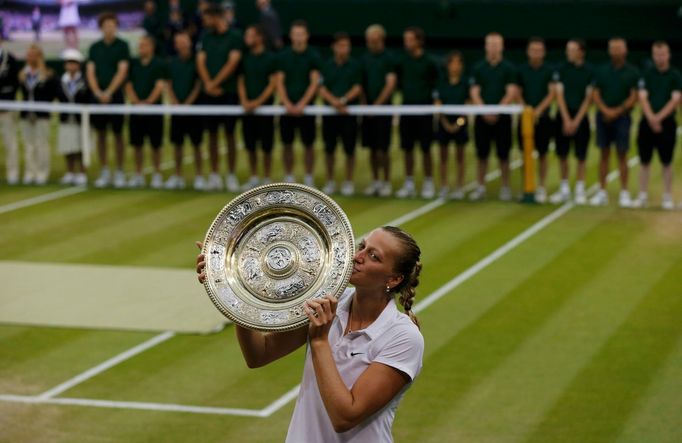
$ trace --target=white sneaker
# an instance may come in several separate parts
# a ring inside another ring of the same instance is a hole
[[[376,196],[378,193],[381,187],[381,182],[375,180],[370,183],[363,191],[363,195],[368,196]]]
[[[592,206],[604,206],[608,205],[608,201],[609,201],[607,192],[603,189],[601,189],[589,200],[589,204]]]
[[[141,174],[132,174],[127,183],[127,187],[132,189],[139,188],[143,188],[146,186],[146,182],[144,176]]]
[[[538,187],[536,190],[535,195],[535,199],[537,203],[543,204],[547,202],[547,193],[545,188],[543,187]]]
[[[449,197],[450,191],[449,193],[449,188],[446,186],[441,186],[441,187],[438,194],[439,198],[443,199],[447,199]]]
[[[634,208],[646,208],[648,205],[648,197],[647,193],[643,192],[640,192],[637,198],[631,201],[631,207]]]
[[[424,181],[422,186],[421,197],[425,199],[432,199],[434,198],[436,193],[435,186],[432,178],[426,178]]]
[[[48,179],[48,177],[43,175],[38,175],[35,179],[35,184],[41,186],[45,185],[47,183]]]
[[[511,188],[507,186],[504,186],[500,188],[499,195],[499,199],[506,202],[511,201],[513,197],[512,193]]]
[[[412,180],[406,180],[404,184],[396,193],[396,197],[401,198],[416,197],[417,194],[415,185]]]
[[[561,190],[559,190],[550,196],[549,201],[553,204],[561,204],[566,202],[570,200],[571,196],[570,193],[570,189],[567,193]],[[576,197],[577,199],[577,195],[576,193]]]
[[[199,175],[194,178],[193,185],[193,189],[197,191],[203,191],[207,189],[207,184],[206,179],[202,176]]]
[[[109,186],[111,178],[111,174],[109,169],[105,168],[103,169],[102,169],[99,176],[94,183],[96,188],[103,188]]]
[[[177,188],[180,177],[179,176],[174,174],[170,176],[163,186],[165,190],[173,190]]]
[[[208,181],[207,183],[206,190],[213,191],[219,191],[223,189],[223,182],[219,174],[217,173],[210,173],[208,177]]]
[[[620,194],[619,195],[619,206],[622,208],[628,208],[632,207],[632,201],[631,196],[628,190],[621,190]]]
[[[67,172],[61,178],[59,183],[62,185],[72,185],[74,184],[75,174],[71,173],[72,172]]]
[[[226,188],[228,192],[239,192],[240,188],[238,179],[234,173],[229,173],[226,178]]]
[[[78,186],[87,186],[88,179],[86,174],[84,173],[76,173],[74,177],[73,184],[73,185]]]
[[[382,197],[389,197],[391,196],[393,192],[392,185],[390,181],[385,181],[381,186],[379,190],[379,196]]]
[[[251,177],[241,188],[242,192],[248,191],[258,186],[259,186],[260,182],[259,178],[256,176],[251,176]]]
[[[449,197],[450,199],[459,201],[464,200],[465,196],[465,192],[463,188],[457,188],[451,193]]]
[[[19,183],[19,179],[18,175],[12,175],[7,177],[7,184],[10,185],[16,185]]]
[[[667,193],[664,193],[662,197],[662,209],[667,210],[673,210],[674,208],[674,202],[671,194]]]
[[[334,180],[328,180],[324,186],[322,190],[325,194],[330,195],[334,194],[336,191],[336,184]]]
[[[116,170],[114,174],[113,184],[115,188],[119,189],[127,187],[126,186],[126,180],[125,173],[121,170]]]
[[[584,205],[587,203],[587,199],[585,191],[584,186],[580,186],[576,185],[575,192],[575,203],[578,205]]]
[[[286,183],[294,183],[295,181],[295,179],[293,175],[291,174],[286,174],[283,180]]]
[[[153,174],[151,182],[151,188],[154,189],[159,189],[163,188],[164,182],[163,183],[163,178],[161,174],[157,172]]]
[[[307,174],[304,177],[304,184],[307,186],[311,187],[315,187],[313,175]]]
[[[353,195],[355,191],[354,184],[352,181],[344,181],[341,187],[341,194],[344,196],[348,197]]]
[[[478,185],[469,195],[469,200],[472,201],[479,201],[484,199],[486,195],[486,190],[485,186],[481,185]]]

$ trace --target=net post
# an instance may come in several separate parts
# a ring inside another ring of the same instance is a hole
[[[91,165],[91,139],[90,116],[89,107],[86,105],[81,108],[81,133],[82,151],[81,153],[83,166],[87,168]]]
[[[535,203],[535,192],[536,188],[535,175],[535,160],[533,156],[535,148],[534,141],[535,120],[534,113],[534,109],[529,106],[525,106],[521,115],[521,137],[523,153],[523,195],[521,199],[521,203]]]

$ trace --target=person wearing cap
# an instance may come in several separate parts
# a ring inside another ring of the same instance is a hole
[[[92,44],[86,66],[86,77],[93,96],[93,102],[97,104],[124,104],[123,88],[129,69],[130,52],[128,43],[117,36],[118,24],[118,18],[114,13],[104,12],[98,18],[98,24],[102,34],[102,39]],[[103,114],[92,116],[92,125],[95,129],[97,136],[97,147],[101,165],[100,175],[94,185],[99,188],[109,186],[112,181],[107,152],[107,128],[111,127],[115,140],[116,171],[113,176],[113,185],[117,188],[122,188],[126,186],[125,175],[123,171],[124,159],[124,151],[123,128],[124,116],[120,114]]]
[[[87,184],[87,175],[81,159],[83,146],[81,127],[81,117],[79,113],[60,113],[60,124],[58,128],[57,149],[58,153],[64,156],[66,161],[66,171],[59,184],[83,186]],[[83,55],[76,49],[66,49],[61,56],[64,62],[64,73],[61,77],[56,93],[58,101],[64,103],[88,103],[92,100],[82,71]]]
[[[5,152],[6,178],[8,185],[16,185],[19,181],[19,159],[16,133],[15,116],[15,112],[0,110],[0,129]],[[0,100],[15,100],[18,87],[18,82],[19,64],[16,59],[7,49],[2,47],[3,36],[0,33]]]
[[[209,5],[204,12],[204,23],[207,29],[200,41],[196,60],[197,64],[197,71],[202,82],[203,93],[200,99],[201,104],[208,105],[238,105],[237,86],[237,71],[242,55],[243,39],[241,33],[230,27],[225,11],[220,5]],[[236,169],[237,151],[234,131],[237,119],[235,115],[223,116],[204,116],[205,127],[209,134],[209,157],[211,172],[208,177],[207,190],[220,190],[224,187],[219,174],[219,162],[218,139],[219,127],[223,124],[227,143],[227,153],[228,173],[226,179],[227,191],[234,192],[239,191],[239,183],[235,173]]]
[[[24,144],[25,164],[25,171],[22,184],[28,185],[32,184],[45,185],[49,177],[50,169],[49,123],[50,119],[49,112],[24,110],[20,113],[21,119],[21,127]],[[19,83],[22,96],[25,102],[50,102],[54,100],[56,89],[54,74],[46,65],[43,52],[40,46],[34,43],[29,46],[26,53],[26,66],[19,72]]]

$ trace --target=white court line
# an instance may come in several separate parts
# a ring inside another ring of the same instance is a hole
[[[65,404],[100,407],[189,412],[211,414],[268,417],[296,398],[300,389],[300,383],[264,408],[259,410],[192,406],[161,403],[113,401],[90,399],[66,398],[55,398],[53,397],[112,367],[172,337],[174,333],[169,331],[161,334],[90,369],[39,395],[35,396],[0,395],[0,401],[32,403]],[[445,199],[437,199],[386,223],[396,226],[410,221],[440,206],[445,203]],[[485,178],[487,183],[500,176],[500,170],[495,170],[487,174]],[[519,159],[510,165],[513,170],[523,163]],[[473,189],[477,184],[474,182],[467,184],[466,189]]]
[[[44,400],[52,398],[61,393],[95,376],[120,363],[136,355],[169,339],[175,335],[173,331],[167,331],[156,336],[109,359],[96,366],[91,368],[35,397],[41,400]]]

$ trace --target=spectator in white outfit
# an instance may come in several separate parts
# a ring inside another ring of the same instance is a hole
[[[19,180],[19,161],[15,121],[15,113],[11,111],[6,111],[0,110],[0,130],[5,152],[6,174],[6,179],[8,184],[13,185],[17,184]],[[19,64],[12,54],[6,49],[2,48],[2,36],[0,33],[0,100],[15,100],[18,86],[18,80]]]
[[[21,128],[23,137],[25,154],[25,171],[23,179],[23,184],[31,184],[44,185],[48,181],[50,170],[50,149],[48,141],[49,135],[49,112],[27,111],[21,111]],[[46,67],[42,50],[39,45],[33,44],[28,49],[26,55],[26,66],[19,72],[19,83],[23,98],[27,102],[50,102],[54,100],[56,89],[55,81],[52,71]]]

